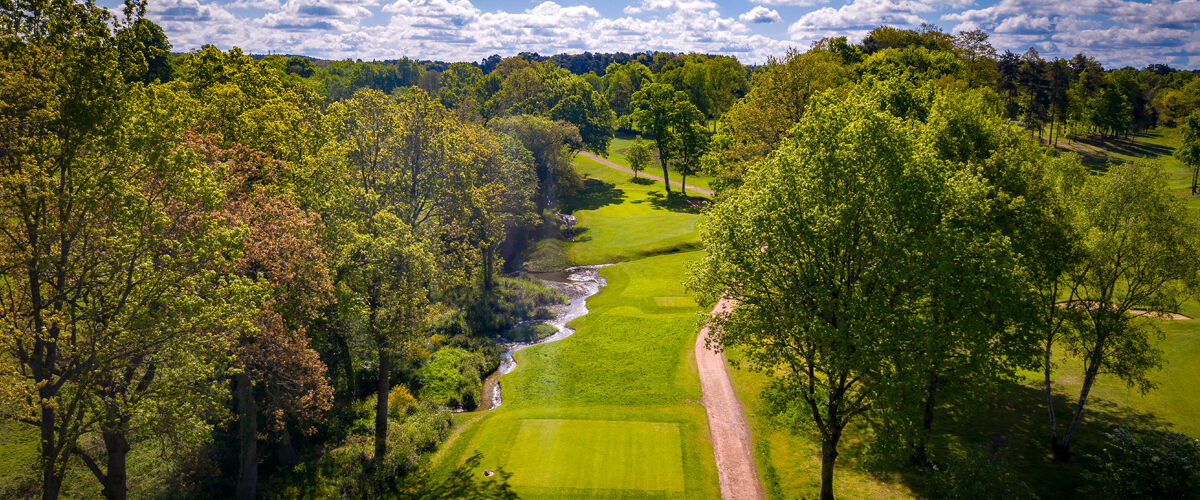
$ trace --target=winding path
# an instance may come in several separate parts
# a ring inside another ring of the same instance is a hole
[[[590,153],[581,151],[578,154],[588,158],[601,164],[631,174],[636,173],[631,169]],[[706,189],[693,186],[685,189],[709,196],[713,196],[713,191]],[[663,183],[664,179],[662,177],[643,173],[636,175]],[[670,184],[684,190],[683,185],[679,182],[670,180]]]
[[[694,350],[702,391],[702,403],[707,413],[721,493],[723,500],[760,500],[764,498],[762,487],[758,480],[753,454],[753,447],[749,429],[742,407],[732,386],[723,354],[706,349],[705,341],[709,330],[706,326],[700,331]],[[713,310],[714,314],[730,310],[731,302],[727,299],[721,299]]]

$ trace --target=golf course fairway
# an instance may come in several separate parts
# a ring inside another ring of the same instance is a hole
[[[499,469],[512,474],[510,484],[522,498],[718,498],[720,493],[700,386],[691,352],[696,337],[698,317],[702,310],[682,287],[687,265],[699,257],[695,211],[665,206],[661,185],[633,183],[628,176],[580,157],[575,166],[585,177],[585,191],[568,203],[578,220],[576,241],[564,244],[567,265],[618,262],[599,271],[609,284],[587,302],[588,313],[569,324],[577,332],[561,341],[533,346],[514,353],[518,368],[500,378],[504,403],[494,410],[456,415],[457,429],[433,458],[441,471],[459,465],[477,451],[483,456],[478,471]]]

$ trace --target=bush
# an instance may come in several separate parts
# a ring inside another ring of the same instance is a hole
[[[1098,497],[1121,498],[1158,498],[1191,499],[1200,498],[1200,441],[1183,434],[1158,429],[1154,427],[1138,430],[1123,426],[1106,433],[1107,441],[1101,453],[1088,457],[1098,462],[1094,472],[1085,473],[1085,477],[1090,480]]]
[[[540,340],[553,335],[558,332],[558,329],[552,325],[544,323],[530,324],[522,325],[511,330],[506,336],[510,340],[516,342],[532,342]]]
[[[388,409],[389,413],[392,418],[399,418],[406,414],[415,407],[416,401],[408,389],[405,385],[397,385],[389,392],[388,401]]]
[[[553,315],[545,306],[563,303],[566,299],[535,278],[521,276],[516,278],[498,278],[495,287],[490,294],[480,296],[470,308],[465,321],[473,332],[480,335],[493,336],[503,333],[522,321],[533,319],[547,319]]]
[[[1026,498],[1037,498],[1032,489],[1015,474],[1001,457],[982,449],[972,448],[962,455],[952,456],[943,464],[936,465],[928,471],[926,486],[928,490],[926,495],[931,498],[1013,499]]]
[[[419,393],[422,400],[446,407],[472,409],[476,407],[481,398],[482,377],[489,364],[484,355],[453,347],[446,347],[434,352],[428,359],[427,363],[418,370],[416,376],[422,387]]]

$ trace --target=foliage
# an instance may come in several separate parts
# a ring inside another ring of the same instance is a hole
[[[1173,155],[1186,165],[1190,167],[1192,171],[1191,194],[1196,195],[1199,189],[1198,182],[1200,178],[1200,109],[1182,120],[1182,124],[1180,128],[1181,138],[1181,143]]]
[[[1200,441],[1182,434],[1156,428],[1138,429],[1122,426],[1106,432],[1106,443],[1098,456],[1089,457],[1099,463],[1098,471],[1089,473],[1090,480],[1094,481],[1092,493],[1097,495],[1124,498],[1169,498],[1190,499],[1198,497],[1200,490]]]
[[[941,288],[960,279],[996,286],[985,294],[1018,295],[1022,283],[997,279],[1013,273],[1013,257],[1004,240],[988,231],[984,180],[938,159],[918,124],[902,120],[882,110],[903,111],[889,86],[864,87],[843,102],[830,92],[821,96],[779,151],[757,166],[747,185],[713,208],[702,232],[709,254],[695,269],[691,284],[705,302],[736,296],[737,304],[730,312],[711,316],[709,342],[746,351],[751,366],[772,375],[772,387],[763,396],[777,399],[781,409],[793,406],[814,426],[823,443],[822,498],[832,498],[833,461],[845,426],[869,411],[892,413],[904,411],[900,400],[913,397],[905,381],[922,379],[911,370],[887,368],[912,366],[906,355],[940,357],[940,342],[955,343],[948,350],[964,349],[987,356],[992,342],[977,347],[942,332],[961,328],[965,340],[996,325],[961,307],[974,299],[950,301],[963,287]],[[995,313],[1002,325],[1013,312]]]
[[[651,83],[634,94],[632,104],[634,111],[631,117],[633,124],[643,132],[653,135],[658,152],[659,161],[662,167],[665,191],[670,196],[670,181],[668,165],[684,166],[684,172],[697,171],[706,142],[702,127],[703,116],[696,106],[690,102],[686,93],[675,90],[668,84],[660,83]]]
[[[446,407],[472,409],[481,401],[481,381],[488,363],[482,355],[451,347],[438,349],[417,372],[417,379],[421,382],[420,396],[422,400]]]
[[[639,135],[633,144],[631,145],[626,153],[629,163],[630,169],[634,171],[635,177],[650,164],[652,157],[651,149],[653,145],[645,143]]]

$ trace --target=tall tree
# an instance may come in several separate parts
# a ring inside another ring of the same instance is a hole
[[[1173,155],[1192,170],[1191,181],[1191,194],[1195,196],[1198,192],[1198,178],[1200,178],[1200,109],[1182,120],[1180,128],[1181,143]]]
[[[896,390],[887,366],[900,366],[895,355],[923,336],[918,306],[947,267],[947,260],[935,258],[935,249],[946,248],[956,211],[982,202],[983,183],[971,176],[953,175],[914,132],[910,123],[880,111],[886,98],[867,88],[843,100],[830,93],[820,95],[800,122],[795,136],[755,169],[746,186],[713,207],[701,234],[708,252],[694,270],[691,286],[705,302],[727,297],[738,301],[730,312],[711,316],[711,344],[745,351],[751,365],[770,374],[771,382],[765,396],[777,405],[793,408],[813,423],[821,443],[821,498],[834,498],[834,466],[845,427],[869,411],[882,392]]]
[[[695,133],[695,127],[702,127],[703,115],[689,100],[686,93],[676,90],[670,85],[663,83],[652,83],[633,95],[634,112],[632,116],[633,124],[643,132],[654,136],[659,155],[659,161],[662,168],[666,193],[670,197],[669,165],[682,160],[687,161],[683,156],[684,138]],[[693,140],[689,146],[695,151],[701,150],[700,140]],[[691,160],[699,161],[698,154]]]
[[[1062,430],[1061,439],[1057,428],[1052,429],[1052,445],[1056,458],[1069,459],[1072,438],[1083,414],[1091,390],[1099,374],[1112,374],[1144,393],[1155,386],[1146,374],[1162,364],[1162,352],[1152,341],[1162,334],[1155,323],[1139,316],[1152,316],[1173,311],[1184,296],[1196,289],[1196,269],[1200,267],[1200,222],[1169,190],[1166,176],[1155,163],[1135,162],[1115,166],[1106,174],[1092,177],[1082,190],[1076,212],[1077,231],[1082,235],[1082,260],[1066,274],[1067,301],[1061,305],[1078,313],[1079,319],[1072,334],[1065,339],[1068,348],[1082,359],[1081,389],[1070,420]],[[1053,420],[1055,409],[1051,402],[1049,409]]]

